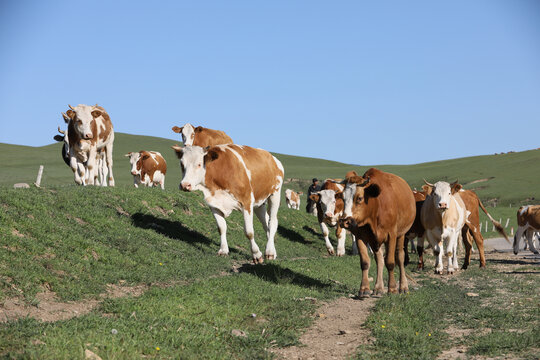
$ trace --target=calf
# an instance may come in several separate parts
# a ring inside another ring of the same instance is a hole
[[[466,210],[465,205],[459,194],[461,186],[457,181],[451,184],[443,181],[440,181],[434,184],[426,183],[430,187],[429,194],[425,200],[421,210],[421,222],[425,229],[425,235],[433,248],[436,256],[435,273],[442,274],[443,269],[442,256],[444,253],[448,261],[447,268],[449,274],[453,274],[454,270],[457,270],[457,246],[458,238],[467,218],[470,213]]]
[[[516,255],[518,254],[520,242],[523,236],[526,235],[529,246],[529,250],[536,254],[540,253],[534,244],[534,237],[536,232],[540,230],[540,205],[528,205],[526,206],[522,206],[518,209],[517,214],[517,218],[518,228],[514,237],[513,250]]]
[[[300,199],[299,195],[303,195],[303,192],[298,192],[298,193],[290,189],[286,189],[285,194],[286,203],[288,208],[290,208],[298,210],[300,209]]]
[[[163,190],[164,188],[164,184],[167,167],[166,161],[159,152],[151,151],[141,151],[137,152],[130,152],[124,156],[129,157],[131,168],[131,173],[134,179],[134,185],[137,189],[139,184],[151,187],[160,185]]]
[[[206,202],[209,206],[217,222],[221,240],[220,250],[217,255],[228,255],[229,249],[226,237],[227,224],[225,220],[235,208],[243,213],[245,234],[250,242],[253,261],[258,264],[263,262],[262,254],[254,239],[253,212],[257,215],[267,235],[267,242],[265,254],[266,259],[275,259],[277,255],[274,243],[274,239],[278,226],[277,214],[279,207],[281,189],[284,177],[284,170],[281,162],[265,150],[232,144],[204,148],[197,146],[173,147],[180,162],[183,175],[180,185],[181,190],[190,191],[198,190],[202,191]]]
[[[188,123],[181,127],[174,126],[172,129],[175,132],[181,134],[184,146],[199,146],[204,148],[208,146],[213,146],[223,144],[231,144],[234,142],[232,140],[224,131],[205,128],[200,126],[194,127]]]
[[[383,277],[383,268],[385,264],[388,272],[388,293],[396,293],[398,289],[394,276],[394,270],[396,259],[400,270],[399,292],[408,292],[408,284],[405,272],[404,257],[404,238],[414,221],[415,215],[415,201],[412,191],[406,182],[398,176],[371,167],[362,177],[358,176],[354,172],[348,173],[344,182],[346,186],[343,192],[344,204],[344,215],[340,222],[343,227],[349,230],[355,235],[360,255],[362,274],[362,281],[359,293],[359,297],[365,297],[370,295],[368,274],[370,265],[370,261],[367,249],[368,244],[374,252],[377,265],[377,279],[375,285],[375,295],[381,294],[384,290]],[[383,261],[382,243],[386,245],[386,256]]]

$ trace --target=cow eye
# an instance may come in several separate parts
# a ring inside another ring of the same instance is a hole
[[[198,168],[201,168],[201,164],[198,164]]]

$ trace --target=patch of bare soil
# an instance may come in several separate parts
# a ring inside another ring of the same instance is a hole
[[[301,336],[300,341],[302,345],[270,350],[279,358],[304,360],[313,359],[343,359],[355,354],[357,347],[370,341],[370,331],[363,326],[375,303],[376,298],[368,298],[360,301],[354,298],[341,298],[325,304],[317,310],[315,323]]]
[[[98,299],[88,299],[77,302],[65,302],[59,301],[55,293],[46,289],[45,291],[37,294],[35,299],[39,302],[37,306],[28,305],[22,298],[10,298],[5,300],[0,306],[0,323],[27,317],[31,317],[44,322],[52,322],[64,320],[83,315],[88,313],[98,306],[103,299],[108,298],[116,298],[130,296],[141,296],[148,287],[145,285],[131,286],[113,285],[108,285],[106,293],[101,294]]]

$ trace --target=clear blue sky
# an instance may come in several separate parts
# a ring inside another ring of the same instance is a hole
[[[64,125],[60,113],[70,105],[99,103],[108,110],[116,131],[178,139],[170,127],[186,123],[224,130],[238,143],[287,154],[322,158],[357,164],[406,164],[514,150],[518,151],[540,147],[540,0],[385,1],[47,1],[4,0],[0,2],[0,142],[36,146],[52,143],[58,125]]]

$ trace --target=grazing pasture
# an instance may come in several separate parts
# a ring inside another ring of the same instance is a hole
[[[229,219],[230,257],[215,256],[220,244],[213,219],[200,194],[148,188],[135,189],[129,185],[112,188],[79,187],[73,186],[0,190],[0,305],[0,356],[10,358],[28,357],[46,359],[83,358],[88,350],[104,358],[237,358],[248,359],[273,357],[272,349],[295,345],[303,331],[316,319],[325,319],[317,310],[322,303],[357,293],[360,281],[358,256],[328,257],[315,217],[281,206],[276,244],[281,258],[252,266],[250,249],[243,233],[243,217],[236,211]],[[407,268],[412,280],[410,294],[384,297],[377,302],[365,325],[371,332],[371,340],[356,350],[357,358],[379,358],[395,355],[430,359],[457,347],[467,355],[533,357],[538,354],[539,317],[538,266],[527,257],[510,254],[508,258],[487,253],[487,270],[477,270],[478,261],[474,254],[471,269],[451,277],[434,277],[429,269],[423,273],[414,272],[414,263]],[[262,227],[255,221],[256,239],[264,239]],[[433,268],[433,258],[428,256],[428,267]],[[346,248],[349,255],[352,247],[348,240]],[[466,296],[469,291],[478,297]]]

